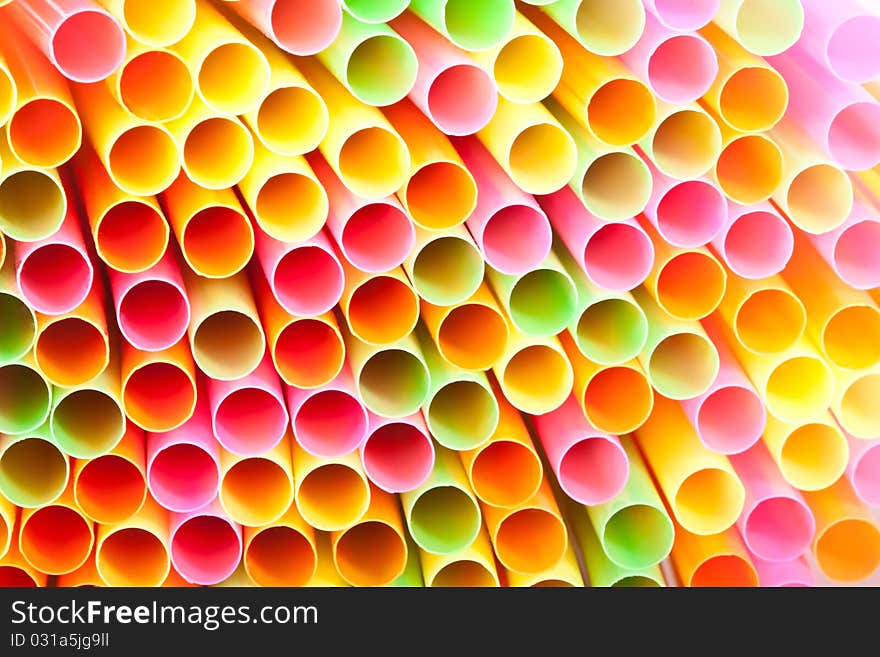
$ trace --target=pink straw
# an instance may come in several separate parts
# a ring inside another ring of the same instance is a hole
[[[342,267],[335,255],[333,245],[323,231],[305,241],[295,243],[278,241],[258,229],[255,233],[255,250],[258,260],[276,300],[290,314],[303,316],[318,315],[331,310],[340,300],[344,286],[344,276]]]
[[[421,413],[398,419],[384,418],[369,412],[369,433],[360,448],[362,462],[366,475],[376,486],[390,493],[400,493],[414,490],[427,480],[434,466],[435,452],[433,441]]]
[[[372,273],[388,271],[403,263],[415,243],[415,232],[411,221],[395,196],[391,196],[378,200],[368,200],[357,196],[347,189],[322,157],[315,155],[309,157],[309,163],[328,193],[330,207],[326,225],[346,259],[357,268]]]
[[[648,234],[634,221],[605,222],[589,212],[571,188],[567,186],[550,195],[538,196],[537,200],[547,215],[552,226],[591,282],[604,289],[619,292],[633,289],[645,281],[652,268],[654,259],[654,248]]]
[[[683,408],[695,429],[702,443],[709,449],[722,454],[737,454],[749,449],[762,437],[766,422],[766,412],[763,401],[745,374],[723,338],[714,326],[706,325],[705,330],[715,346],[719,359],[719,372],[707,391],[696,397],[682,401]]]
[[[485,127],[494,114],[498,101],[498,94],[494,79],[464,52],[413,14],[406,11],[391,22],[392,28],[404,38],[416,52],[419,64],[416,82],[409,95],[414,104],[445,134],[458,136],[472,134]]]
[[[123,273],[108,268],[108,274],[115,307],[117,321],[121,334],[134,347],[143,351],[160,351],[170,347],[183,338],[190,321],[190,306],[178,265],[170,251],[166,251],[161,260],[147,270],[136,273]]]
[[[226,4],[270,38],[282,49],[292,54],[302,56],[314,55],[329,46],[339,33],[342,21],[342,10],[338,0],[309,0],[305,2],[301,0],[239,0]]]
[[[747,451],[730,457],[730,462],[733,466],[746,491],[745,503],[737,523],[748,549],[764,560],[776,562],[790,561],[804,554],[810,547],[816,528],[815,520],[811,511],[799,493],[784,480],[765,445],[760,442]]]
[[[846,284],[852,287],[864,290],[880,286],[880,260],[876,257],[880,249],[880,213],[867,207],[856,201],[849,217],[842,225],[831,231],[818,235],[806,234],[816,249]]]
[[[783,270],[791,257],[794,247],[794,240],[791,226],[770,203],[765,202],[758,205],[748,207],[729,202],[728,210],[729,220],[726,226],[712,241],[713,247],[733,273],[747,279],[761,279],[777,274]]]
[[[243,456],[257,456],[275,447],[285,435],[289,419],[279,379],[270,356],[267,351],[258,367],[246,377],[231,381],[208,379],[208,389],[213,433],[219,443],[230,452]]]
[[[794,48],[814,56],[825,64],[832,73],[843,81],[860,84],[872,81],[880,76],[880,14],[873,13],[857,0],[838,0],[832,3],[825,0],[802,0],[804,11],[804,28],[801,38]]]
[[[318,388],[304,389],[286,385],[286,394],[291,423],[295,439],[306,451],[318,457],[335,458],[349,453],[360,446],[366,437],[368,429],[368,418],[366,409],[357,396],[355,383],[349,365],[345,364],[341,371],[332,381]]]
[[[82,303],[92,286],[94,272],[84,240],[79,218],[76,214],[75,206],[71,203],[61,227],[53,234],[42,240],[31,242],[17,242],[14,253],[18,286],[25,300],[34,310],[51,315],[63,314],[72,310]]]
[[[625,65],[650,86],[657,97],[669,103],[684,104],[695,101],[709,90],[718,72],[718,61],[713,47],[701,36],[691,33],[678,33],[667,27],[650,12],[646,14],[645,28],[637,44],[619,56]]]
[[[215,499],[219,491],[220,481],[219,446],[212,433],[210,413],[206,403],[199,403],[191,419],[178,428],[168,432],[147,434],[147,480],[149,491],[156,501],[169,510],[179,512],[191,512]]]
[[[722,0],[644,0],[645,5],[649,12],[658,18],[661,23],[673,30],[685,32],[693,31],[701,28],[708,24],[716,16]]]
[[[242,555],[243,547],[241,526],[231,520],[225,513],[217,500],[190,512],[171,514],[170,528],[171,561],[176,571],[186,580],[194,584],[209,585],[218,583],[229,577],[238,566]]]
[[[612,499],[623,490],[629,475],[629,460],[618,438],[599,431],[586,418],[580,404],[574,395],[570,395],[564,404],[554,411],[533,418],[538,436],[560,486],[567,495],[581,504],[592,505],[602,504]]]
[[[103,80],[113,73],[122,63],[126,52],[126,36],[119,24],[109,13],[90,0],[18,0],[9,7],[17,24],[46,55],[52,63],[65,77],[76,82],[87,83]]]
[[[537,268],[550,251],[552,236],[549,220],[533,197],[523,192],[514,184],[481,143],[474,138],[453,138],[453,144],[477,183],[478,193],[477,206],[467,220],[466,225],[488,263],[500,272],[508,274],[522,274]]]
[[[847,475],[858,497],[867,504],[874,507],[880,506],[880,438],[869,440],[857,439],[847,434],[850,451],[850,459],[847,471]]]
[[[764,587],[816,587],[815,575],[804,557],[800,557],[790,561],[774,562],[766,561],[750,553],[751,560],[758,574],[760,585]]]

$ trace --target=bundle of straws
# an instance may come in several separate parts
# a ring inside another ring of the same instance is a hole
[[[863,582],[880,561],[880,334],[880,5],[867,0],[0,0],[0,585],[531,586],[772,586]]]

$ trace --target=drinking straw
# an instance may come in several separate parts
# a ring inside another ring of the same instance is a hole
[[[744,541],[751,553],[764,560],[777,563],[794,560],[809,550],[815,530],[815,519],[800,493],[794,490],[783,477],[765,446],[759,443],[745,452],[729,457],[746,490],[746,500],[743,512],[736,523]]]
[[[228,381],[246,376],[255,370],[262,360],[266,347],[266,340],[248,282],[244,272],[225,279],[207,279],[185,272],[185,282],[192,310],[192,318],[188,330],[193,359],[202,371],[209,377]]]
[[[860,86],[844,82],[814,60],[801,53],[793,52],[771,58],[769,62],[785,79],[790,89],[790,103],[784,124],[800,126],[810,140],[842,168],[850,170],[870,169],[880,163],[877,147],[880,143],[880,131],[877,121],[880,116],[880,105],[870,93]]]
[[[418,411],[429,398],[431,384],[431,378],[415,337],[411,334],[399,341],[388,345],[370,345],[359,340],[346,330],[343,334],[349,362],[361,400],[368,410],[383,417],[397,418],[406,417]]]
[[[196,97],[183,115],[167,124],[167,128],[173,136],[179,151],[182,169],[194,183],[207,189],[223,189],[240,183],[254,163],[255,151],[252,134],[238,117],[219,115]]]
[[[880,213],[857,200],[849,217],[834,230],[818,235],[809,235],[808,238],[814,247],[831,266],[838,277],[849,286],[858,289],[868,289],[880,285],[880,271],[872,254],[880,236]]]
[[[303,586],[315,575],[317,568],[316,536],[313,528],[304,521],[298,512],[295,504],[291,504],[283,516],[270,525],[243,528],[244,544],[243,566],[248,575],[258,586]]]
[[[760,132],[770,129],[780,121],[785,113],[789,102],[789,93],[786,79],[763,59],[749,52],[739,43],[716,24],[708,23],[699,32],[712,45],[718,60],[719,70],[714,82],[704,97],[704,101],[730,129],[746,132]],[[761,98],[763,102],[755,103],[753,98]]]
[[[55,585],[60,588],[94,588],[105,586],[105,582],[98,573],[95,562],[95,550],[92,551],[85,563],[73,572],[58,576]]]
[[[305,389],[287,385],[286,396],[294,437],[303,449],[317,457],[334,458],[349,453],[363,444],[369,432],[369,417],[364,405],[358,398],[350,367],[346,363],[332,381],[317,388]]]
[[[92,380],[73,389],[55,388],[53,395],[53,406],[50,418],[50,427],[53,438],[64,452],[78,459],[88,459],[95,458],[112,450],[124,436],[126,429],[126,421],[119,392],[119,359],[115,356],[105,371]]]
[[[272,524],[284,515],[294,501],[294,479],[291,460],[292,437],[288,436],[258,456],[240,456],[225,450],[220,450],[221,479],[218,499],[230,518],[242,525],[252,527]]]
[[[641,309],[628,292],[614,292],[594,285],[585,277],[572,257],[563,248],[556,248],[555,253],[576,286],[578,302],[577,309],[568,327],[568,332],[582,355],[597,363],[607,365],[617,365],[635,358],[644,346],[648,330],[647,321]]]
[[[816,579],[812,569],[803,557],[788,562],[771,562],[765,561],[751,554],[750,558],[758,573],[761,587],[816,587]]]
[[[300,155],[286,156],[275,154],[258,142],[254,146],[254,158],[250,169],[238,184],[245,200],[252,211],[257,224],[266,234],[275,239],[296,242],[306,240],[316,235],[321,229],[328,217],[328,203],[327,194],[305,159]]]
[[[194,184],[185,174],[181,174],[162,196],[169,221],[176,237],[186,264],[198,275],[207,278],[225,278],[239,272],[249,261],[254,250],[254,231],[246,214],[232,190],[210,190]]]
[[[359,448],[364,472],[373,484],[384,491],[391,493],[400,493],[416,489],[425,482],[433,468],[435,456],[434,445],[421,413],[416,413],[408,417],[399,419],[382,418],[370,412],[368,433]]]
[[[598,537],[585,508],[566,499],[564,506],[564,511],[574,537],[578,542],[583,558],[584,571],[591,587],[662,587],[666,586],[662,572],[658,565],[636,570],[628,569],[617,564],[608,557]]]
[[[502,41],[512,28],[516,11],[512,0],[489,0],[479,3],[473,3],[466,0],[412,0],[409,9],[454,44],[466,50],[477,51],[490,49]]]
[[[196,584],[209,585],[219,583],[231,575],[239,565],[243,551],[241,526],[229,519],[221,509],[218,501],[214,501],[196,510],[185,513],[172,513],[170,517],[170,529],[169,538],[171,562],[184,579]]]
[[[315,542],[317,558],[317,566],[314,574],[305,586],[310,587],[348,587],[347,583],[339,574],[333,561],[332,556],[331,542],[329,533],[319,532],[315,534]]]
[[[30,565],[20,553],[16,540],[12,540],[8,552],[0,560],[0,586],[8,587],[34,588],[47,586],[49,577],[46,573],[41,572]],[[18,528],[13,529],[13,535],[18,536]]]
[[[455,139],[454,144],[477,184],[477,204],[467,221],[467,226],[487,262],[501,272],[511,274],[523,273],[541,262],[549,252],[552,236],[549,221],[533,197],[522,192],[507,176],[485,147],[475,139]]]
[[[9,256],[0,268],[0,315],[4,318],[2,328],[0,328],[0,365],[5,365],[17,361],[31,351],[36,335],[36,316],[19,291],[15,278],[13,257]]]
[[[459,452],[460,457],[472,489],[481,502],[496,507],[514,508],[523,504],[537,493],[543,477],[543,466],[522,417],[504,397],[497,384],[493,383],[492,388],[499,407],[499,419],[497,427],[488,441],[473,449]]]
[[[699,29],[711,22],[719,8],[721,0],[646,0],[645,5],[647,10],[653,14],[662,24],[673,30],[685,32]]]
[[[877,367],[865,371],[835,370],[835,394],[832,404],[832,409],[842,428],[854,437],[862,439],[870,439],[880,434],[880,415],[874,401],[880,385],[880,372]]]
[[[159,351],[169,348],[184,336],[191,317],[189,302],[177,262],[171,252],[166,252],[158,262],[146,270],[135,273],[108,272],[115,308],[116,319],[121,335],[135,348],[145,351]]]
[[[194,362],[188,345],[183,339],[168,348],[151,352],[140,351],[123,343],[121,362],[123,407],[128,418],[140,427],[148,431],[171,431],[186,422],[193,414],[197,398]]]
[[[867,83],[880,76],[880,67],[877,63],[880,55],[876,45],[880,39],[880,17],[871,12],[867,4],[856,0],[851,0],[830,6],[826,3],[807,0],[803,2],[805,17],[803,37],[796,47],[810,53],[824,63],[832,73],[843,81],[859,84]]]
[[[408,558],[408,549],[399,505],[395,496],[373,487],[370,494],[370,505],[363,517],[353,526],[331,534],[333,560],[339,573],[343,579],[353,586],[386,586],[395,581],[405,570]]]
[[[16,243],[14,254],[17,281],[22,297],[35,311],[49,315],[59,315],[72,311],[85,300],[93,284],[94,272],[80,226],[80,220],[75,209],[71,204],[61,226],[51,235],[40,240]]]
[[[72,486],[69,485],[60,496],[50,504],[36,508],[22,508],[18,539],[18,549],[25,560],[35,569],[49,575],[57,575],[72,572],[81,566],[88,558],[94,545],[94,526],[82,513],[73,499]]]
[[[748,351],[758,354],[771,354],[780,353],[794,346],[805,332],[807,319],[803,300],[796,295],[780,276],[772,276],[764,279],[750,280],[731,277],[724,297],[718,309],[718,316],[733,332],[736,344]]]
[[[705,393],[718,374],[719,362],[717,351],[699,323],[673,319],[641,288],[632,293],[648,320],[648,336],[644,347],[638,358],[651,384],[660,394],[673,399],[689,399]]]
[[[627,455],[616,436],[608,435],[596,429],[585,416],[580,403],[574,396],[569,396],[562,406],[552,412],[534,417],[536,431],[550,465],[563,492],[581,504],[592,505],[603,504],[618,496],[626,484],[630,469]]]
[[[322,158],[314,157],[311,162],[321,184],[325,189],[330,202],[330,208],[326,223],[328,231],[334,238],[346,260],[359,270],[371,273],[384,272],[400,265],[414,245],[414,231],[412,223],[396,198],[392,196],[377,200],[369,200],[358,197],[346,188]]]
[[[423,550],[419,550],[420,561],[426,587],[500,587],[493,550],[485,529],[481,529],[472,543],[461,550],[451,554],[437,554]]]
[[[794,243],[792,228],[775,207],[767,202],[753,206],[741,206],[730,203],[728,209],[729,221],[711,243],[714,252],[718,254],[728,269],[739,277],[749,279],[760,279],[770,277],[782,271],[793,253]]]
[[[17,506],[4,497],[0,501],[0,559],[2,559],[8,552],[12,543],[13,529],[14,531],[18,511]]]
[[[878,468],[880,468],[880,439],[872,439],[868,440],[858,439],[848,435],[847,439],[850,453],[850,458],[846,473],[852,487],[860,500],[872,507],[880,506],[880,490],[878,474]]]
[[[560,511],[553,496],[546,477],[536,495],[519,507],[507,509],[483,505],[482,509],[488,531],[499,562],[508,570],[527,574],[544,571],[558,563],[564,556],[568,546],[567,530]]]
[[[229,7],[240,15],[266,35],[280,48],[289,53],[302,56],[313,55],[323,50],[330,45],[337,35],[341,26],[342,14],[340,3],[336,0],[316,0],[312,2],[304,3],[294,0],[241,0],[229,4]]]
[[[295,481],[295,497],[298,509],[304,520],[312,527],[325,531],[339,531],[355,525],[366,513],[370,504],[371,494],[369,483],[361,465],[358,453],[354,451],[340,457],[330,458],[319,457],[309,454],[294,440],[292,458]]]
[[[345,285],[339,305],[349,329],[355,338],[369,345],[387,345],[397,342],[410,334],[417,324],[419,315],[419,298],[400,267],[381,274],[372,274],[356,269],[343,259],[342,263],[345,274]]]
[[[605,292],[621,292],[632,289],[643,282],[650,271],[654,258],[654,248],[651,240],[635,221],[629,219],[621,221],[605,221],[594,215],[581,203],[571,188],[566,187],[551,195],[541,196],[538,200],[559,237],[579,268],[587,277],[592,287]],[[577,285],[588,284],[569,266],[567,271]],[[554,253],[566,264],[567,259],[563,249],[557,248]]]
[[[675,544],[672,551],[672,561],[678,575],[684,586],[691,587],[755,587],[759,585],[758,573],[740,536],[734,529],[711,535],[696,535],[676,526]]]
[[[74,82],[87,83],[99,81],[109,76],[122,62],[126,49],[125,33],[115,19],[91,0],[76,0],[72,2],[59,3],[52,0],[23,0],[10,6],[10,16],[17,26],[45,55],[54,66],[66,77]]]
[[[298,317],[290,314],[279,305],[262,276],[256,275],[252,269],[253,290],[268,340],[270,353],[279,376],[286,384],[304,388],[313,388],[322,386],[338,375],[345,361],[345,347],[341,333],[333,314],[329,312],[313,317]]]
[[[565,329],[574,319],[578,302],[578,293],[574,282],[552,250],[539,267],[520,275],[511,275],[503,274],[490,267],[486,273],[488,281],[515,328],[528,336],[539,337],[550,337]]]
[[[419,327],[416,334],[422,355],[430,373],[430,391],[428,400],[423,410],[427,426],[435,440],[444,447],[460,451],[476,448],[486,442],[496,431],[499,421],[499,407],[488,378],[481,372],[471,372],[454,367],[444,360],[427,331]]]
[[[577,148],[577,166],[569,184],[588,211],[596,215],[601,221],[626,220],[643,211],[651,195],[652,180],[648,167],[631,148],[612,146],[598,140],[554,99],[545,100],[546,105],[573,139]]]
[[[404,12],[391,23],[391,27],[410,44],[418,61],[414,84],[408,92],[409,98],[436,127],[447,135],[471,135],[486,126],[496,109],[498,102],[498,91],[491,74],[472,60],[467,54],[413,14]]]
[[[800,0],[722,0],[717,13],[714,18],[714,22],[734,38],[748,51],[760,56],[776,55],[786,50],[796,43],[800,37],[804,26],[804,9]]]
[[[469,232],[462,225],[441,231],[433,231],[418,227],[415,230],[415,243],[403,264],[404,270],[418,296],[429,303],[441,306],[451,306],[465,301],[476,292],[484,277],[485,263],[479,250]]]
[[[712,178],[730,200],[743,205],[754,205],[767,200],[777,192],[782,184],[783,168],[783,153],[774,140],[765,134],[750,134],[734,133],[721,124],[723,147],[712,171]]]
[[[109,586],[161,586],[169,574],[171,566],[169,552],[169,512],[151,499],[135,514],[126,520],[116,524],[99,524],[96,531],[95,566],[102,580]]]
[[[183,425],[164,433],[148,433],[146,437],[146,477],[149,490],[154,499],[170,511],[185,513],[193,511],[215,499],[220,487],[220,463],[219,446],[213,437],[207,405],[203,402],[198,407],[195,414]]]
[[[803,301],[807,318],[807,332],[831,364],[845,369],[866,369],[880,362],[880,311],[867,292],[851,289],[834,276],[833,271],[812,247],[802,238],[796,242],[796,249],[783,275],[794,293]]]
[[[679,32],[666,27],[648,11],[643,33],[634,46],[620,55],[621,61],[641,79],[646,82],[657,97],[664,102],[679,104],[694,102],[707,92],[715,79],[719,69],[716,55],[710,43],[697,34]]]
[[[106,453],[91,459],[74,461],[72,475],[75,500],[85,515],[100,524],[112,524],[125,521],[142,507],[147,497],[145,440],[143,432],[132,423],[127,421],[124,437]]]
[[[557,337],[540,337],[528,336],[511,327],[509,340],[505,350],[492,369],[504,394],[514,407],[521,411],[533,414],[547,413],[561,406],[572,392],[574,380],[573,369]]]
[[[880,532],[869,510],[862,505],[845,478],[833,485],[820,491],[806,493],[805,498],[815,516],[817,529],[813,545],[813,552],[821,572],[834,582],[849,583],[860,581],[871,575],[880,564]]]
[[[149,122],[164,122],[180,117],[191,103],[195,93],[192,73],[179,54],[168,49],[149,46],[129,37],[125,59],[108,81],[110,88],[118,102],[136,118]]]
[[[651,223],[665,242],[674,247],[683,248],[695,248],[706,244],[716,237],[728,220],[727,210],[728,205],[719,187],[705,179],[677,180],[664,175],[648,161],[653,179],[653,191],[644,211],[644,215]]]
[[[548,194],[558,190],[571,181],[576,172],[578,155],[577,146],[570,135],[544,105],[539,103],[517,104],[500,97],[496,110],[487,124],[477,134],[480,140],[514,183],[527,193],[536,194]]]
[[[620,61],[585,50],[580,43],[541,11],[523,8],[523,14],[556,43],[562,53],[564,65],[561,81],[552,95],[574,117],[589,129],[598,140],[612,146],[624,147],[634,144],[643,138],[655,123],[656,100],[648,87],[629,72]],[[621,12],[621,5],[603,0],[588,0],[580,6],[588,8],[598,1],[603,11],[614,11],[623,21],[626,30],[633,31],[636,27],[638,32],[632,36],[637,40],[642,30],[638,23],[626,18],[627,11],[640,11],[636,4],[627,0]],[[591,24],[601,30],[602,20]],[[565,0],[562,7],[572,5],[572,0]]]
[[[0,491],[7,500],[20,507],[40,507],[49,504],[60,496],[68,483],[70,466],[67,455],[63,454],[51,438],[48,425],[44,424],[41,428],[16,436],[8,435],[0,435]]]
[[[22,241],[32,241],[48,238],[59,229],[68,211],[67,197],[57,172],[53,169],[43,169],[26,165],[16,158],[9,149],[5,135],[0,134],[0,211],[0,230],[11,239]]]
[[[284,438],[289,418],[279,379],[270,357],[266,353],[255,370],[245,377],[231,381],[208,379],[207,387],[211,411],[213,433],[218,441],[226,450],[241,456],[255,456],[270,450]]]
[[[77,109],[81,116],[86,134],[114,184],[126,193],[137,196],[147,196],[156,194],[167,188],[177,176],[181,167],[181,157],[180,150],[168,128],[163,125],[149,123],[137,118],[122,107],[104,82],[75,86],[73,91]]]
[[[113,182],[97,156],[91,149],[83,148],[73,165],[77,188],[82,201],[97,255],[110,269],[126,273],[137,273],[149,269],[159,262],[168,247],[170,230],[162,209],[154,197],[133,196],[119,189]]]
[[[95,280],[85,300],[74,309],[61,315],[51,315],[37,314],[37,333],[34,349],[35,361],[40,371],[51,384],[63,387],[78,387],[94,379],[106,369],[110,361],[110,338],[104,308],[104,286],[99,280]]]
[[[790,485],[802,491],[811,491],[823,489],[834,483],[846,470],[849,454],[846,438],[830,414],[826,413],[797,423],[782,422],[772,416],[768,416],[766,429],[764,435],[764,441],[781,474]]]
[[[242,115],[256,107],[265,95],[269,86],[270,68],[264,54],[243,35],[212,5],[199,2],[196,7],[195,23],[193,28],[173,47],[185,60],[196,82],[196,90],[200,98],[215,112],[226,115]]]
[[[726,342],[724,337],[712,324],[705,324],[704,329],[717,350],[719,358],[719,372],[709,389],[701,395],[682,401],[682,406],[702,443],[710,450],[729,455],[744,452],[761,439],[766,423],[766,412],[762,398],[757,393]]]
[[[0,433],[15,435],[25,434],[37,429],[48,419],[51,406],[52,389],[50,384],[39,371],[31,353],[27,353],[21,360],[0,366]]]
[[[745,490],[727,458],[709,450],[701,443],[679,404],[672,400],[658,395],[651,416],[636,432],[637,441],[648,464],[653,472],[677,522],[690,532],[702,535],[717,534],[732,526],[742,511],[745,498]]]
[[[472,53],[473,59],[492,75],[499,94],[512,102],[526,104],[541,101],[548,97],[560,80],[563,67],[563,60],[560,52],[553,40],[535,27],[528,19],[517,13],[512,27],[503,40],[490,49]]]
[[[420,564],[420,552],[415,544],[406,532],[404,532],[407,551],[407,559],[405,568],[402,574],[389,585],[390,587],[423,588],[425,585]]]
[[[659,172],[666,176],[681,180],[700,178],[709,172],[720,154],[721,148],[721,133],[717,123],[698,103],[669,105],[664,103],[658,106],[658,116],[656,125],[638,145]]]
[[[98,0],[121,24],[129,35],[141,43],[154,47],[162,47],[169,46],[177,42],[190,32],[194,23],[196,12],[196,0]]]
[[[7,28],[2,30],[3,52],[6,68],[16,84],[16,95],[15,104],[4,131],[10,150],[17,160],[33,167],[50,168],[55,167],[69,160],[79,148],[82,142],[82,126],[73,102],[67,82],[43,55],[18,30]],[[54,127],[47,135],[44,127],[48,124]],[[3,162],[8,162],[4,153]]]
[[[480,506],[470,489],[467,477],[456,452],[436,446],[434,466],[427,480],[415,489],[399,494],[409,531],[417,546],[425,552],[448,556],[465,549],[475,541],[482,527]],[[426,582],[430,579],[426,571]],[[429,569],[423,564],[424,571]]]
[[[628,433],[644,423],[653,408],[654,392],[644,371],[637,361],[633,360],[613,365],[605,365],[594,362],[582,354],[569,334],[561,333],[559,338],[574,373],[573,394],[581,406],[588,421],[600,431],[614,435]]]
[[[17,84],[10,70],[0,48],[0,124],[6,124],[12,116],[16,108],[18,95]]]
[[[241,561],[231,575],[213,586],[220,587],[239,588],[253,587],[257,586],[247,573],[242,562]]]
[[[538,573],[523,574],[512,571],[505,571],[508,586],[515,587],[551,588],[561,587],[585,587],[584,582],[573,546],[569,544],[565,554],[560,562],[548,569]]]
[[[410,173],[411,161],[407,145],[379,110],[360,102],[324,68],[312,61],[300,60],[298,66],[301,72],[326,103],[329,114],[334,118],[319,146],[321,154],[346,187],[359,196],[371,199],[384,198],[402,187]]]
[[[598,55],[609,56],[621,55],[634,47],[645,30],[646,16],[643,3],[630,0],[615,2],[607,0],[562,0],[545,6],[543,10],[590,52]]]

